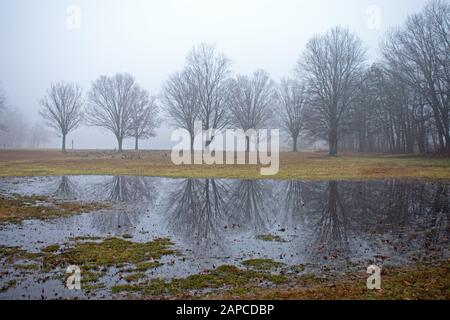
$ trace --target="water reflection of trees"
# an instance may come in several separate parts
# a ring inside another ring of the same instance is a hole
[[[280,220],[283,226],[288,227],[294,226],[299,223],[304,224],[305,220],[304,221],[305,216],[303,213],[305,206],[303,198],[303,188],[305,181],[293,180],[282,182],[281,187],[278,192],[278,199],[282,201],[279,207],[280,216]]]
[[[134,227],[139,224],[143,216],[149,210],[155,206],[158,195],[158,190],[156,186],[156,182],[154,178],[134,176],[116,176],[109,177],[100,183],[94,185],[92,191],[96,195],[96,199],[105,201],[109,201],[124,205],[109,212],[93,215],[92,223],[94,228],[101,232],[106,233],[120,234],[128,232]]]
[[[148,202],[154,202],[157,196],[156,189],[153,178],[137,176],[114,176],[95,186],[96,191],[98,194],[98,198],[109,201],[125,203]]]
[[[188,179],[175,183],[166,200],[166,220],[169,227],[177,235],[187,240],[201,250],[206,248],[222,250],[225,243],[224,239],[226,231],[235,232],[241,232],[249,230],[257,234],[263,233],[267,231],[271,213],[273,212],[274,199],[272,195],[272,187],[269,182],[257,180],[249,180],[229,181],[209,179]]]
[[[70,200],[77,199],[79,195],[80,192],[78,184],[73,181],[70,176],[62,176],[55,179],[57,180],[53,182],[51,187],[52,191],[52,195],[53,195],[58,198]]]
[[[272,184],[273,183],[261,180],[239,180],[231,184],[231,195],[228,202],[227,210],[229,213],[230,222],[237,227],[253,231],[257,234],[263,234],[267,232],[271,216],[276,199],[272,196]]]
[[[363,210],[356,211],[354,221],[365,221],[370,234],[382,236],[391,236],[392,243],[400,250],[427,249],[440,243],[447,238],[448,234],[449,197],[448,184],[442,183],[420,182],[412,182],[397,180],[388,180],[362,184],[358,186],[359,191],[354,192],[359,194],[360,200],[359,207],[363,207],[365,215],[358,214]]]
[[[227,198],[228,187],[227,183],[212,179],[187,179],[180,182],[177,181],[172,191],[169,191],[166,201],[166,210],[167,214],[166,219],[168,226],[172,230],[178,235],[192,243],[199,249],[213,246],[220,247],[224,244],[222,240],[224,227],[227,225],[228,218],[225,211]]]
[[[303,221],[307,221],[311,224],[308,228],[310,233],[308,249],[309,254],[314,257],[320,255],[320,256],[337,255],[341,257],[345,257],[349,254],[348,231],[348,224],[347,209],[343,200],[339,186],[339,182],[335,181],[327,182],[307,182],[302,187],[303,192],[302,196],[305,206],[304,214],[309,216]]]
[[[449,185],[444,183],[415,182],[396,180],[386,180],[384,181],[367,181],[351,182],[347,181],[313,182],[286,182],[283,189],[286,193],[281,197],[285,220],[306,234],[302,234],[299,240],[304,242],[298,246],[319,258],[331,254],[344,258],[365,250],[379,254],[388,253],[395,255],[403,253],[411,253],[416,250],[428,250],[432,247],[444,249],[443,242],[448,242],[449,196]]]

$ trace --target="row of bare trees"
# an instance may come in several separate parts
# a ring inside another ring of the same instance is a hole
[[[135,139],[135,149],[138,150],[138,140],[156,136],[155,130],[158,126],[158,111],[154,97],[150,97],[148,93],[138,85],[133,77],[128,74],[117,74],[111,77],[100,76],[93,84],[85,99],[81,89],[77,84],[60,82],[51,85],[45,97],[40,100],[41,106],[40,114],[48,126],[56,131],[62,137],[62,150],[65,151],[67,134],[79,127],[83,122],[88,125],[100,127],[114,134],[118,144],[118,150],[122,151],[123,140],[131,137]]]
[[[65,137],[82,123],[103,128],[114,134],[121,152],[124,139],[134,137],[136,150],[139,140],[155,136],[155,130],[160,122],[158,105],[162,107],[166,117],[174,127],[185,129],[191,135],[191,149],[196,132],[193,124],[200,121],[204,130],[211,130],[205,146],[210,144],[218,130],[231,127],[246,131],[272,127],[281,128],[290,139],[293,151],[297,151],[299,141],[327,141],[330,155],[337,155],[338,149],[366,152],[412,153],[443,152],[450,153],[450,130],[449,126],[450,100],[450,3],[440,0],[431,0],[420,13],[410,16],[402,26],[388,33],[381,46],[381,58],[371,65],[367,64],[366,48],[356,34],[344,27],[336,27],[309,40],[295,68],[293,79],[282,79],[277,85],[264,70],[257,70],[251,75],[234,75],[231,71],[231,60],[210,44],[199,44],[188,53],[184,68],[170,76],[157,99],[151,96],[128,74],[117,74],[111,77],[101,76],[94,82],[85,99],[80,86],[68,83],[53,84],[41,102],[42,108],[40,113],[50,127],[56,130],[62,137],[62,148],[65,149]]]
[[[448,2],[435,0],[429,2],[421,12],[408,17],[406,21],[401,27],[389,32],[381,46],[382,58],[371,66],[365,66],[365,51],[358,38],[344,29],[337,28],[325,35],[316,37],[309,41],[304,54],[298,65],[297,72],[307,88],[307,106],[303,115],[304,133],[313,137],[328,140],[331,154],[336,154],[338,148],[364,152],[419,153],[436,152],[450,153],[450,129],[449,124],[450,102],[450,6]]]
[[[219,130],[226,126],[247,130],[270,126],[282,128],[292,142],[292,150],[297,151],[298,139],[313,141],[322,140],[328,143],[330,155],[336,155],[339,149],[366,152],[409,153],[450,152],[449,120],[450,104],[450,5],[445,1],[433,0],[420,13],[409,17],[404,25],[388,34],[382,46],[382,58],[377,62],[368,66],[366,49],[357,35],[342,27],[335,27],[325,34],[317,35],[310,39],[296,66],[294,79],[283,79],[276,85],[265,71],[259,70],[250,76],[240,75],[232,76],[229,70],[230,60],[215,50],[214,46],[203,44],[195,48],[188,54],[184,69],[170,77],[163,88],[162,103],[173,125],[186,129],[194,137],[194,121],[201,121],[205,130],[214,128]]]
[[[6,95],[0,85],[0,148],[16,148],[25,146],[29,146],[34,148],[38,148],[43,146],[51,140],[51,133],[43,125],[39,123],[30,124],[25,118],[19,109],[11,107],[7,103]]]
[[[266,72],[262,70],[255,71],[251,76],[243,75],[232,76],[230,69],[230,59],[218,52],[213,45],[203,43],[191,50],[187,57],[185,66],[183,70],[172,75],[164,85],[161,100],[167,115],[173,125],[187,130],[191,137],[191,149],[193,148],[194,126],[195,121],[201,122],[203,130],[220,130],[226,127],[232,127],[244,130],[244,131],[261,128],[267,125],[272,118],[276,95],[274,83]],[[207,146],[214,138],[214,132],[207,141]]]

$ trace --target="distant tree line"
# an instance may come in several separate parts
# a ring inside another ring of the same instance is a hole
[[[443,1],[431,1],[420,13],[408,17],[403,26],[389,32],[381,47],[382,58],[368,66],[366,50],[360,39],[346,28],[336,27],[324,34],[316,36],[309,40],[297,64],[294,79],[283,79],[276,85],[265,71],[257,70],[252,76],[240,75],[232,76],[230,69],[230,60],[206,43],[196,47],[188,54],[184,68],[170,77],[164,85],[161,102],[172,125],[186,129],[194,137],[194,121],[201,121],[204,129],[231,127],[248,130],[271,126],[281,128],[291,141],[293,151],[297,151],[299,139],[311,141],[322,140],[328,143],[330,155],[337,155],[338,149],[365,152],[402,153],[450,152],[449,122],[450,102],[450,5]]]
[[[231,128],[241,129],[245,131],[271,127],[280,128],[291,142],[293,151],[298,151],[298,141],[326,141],[331,155],[336,155],[339,150],[392,153],[424,153],[435,152],[450,153],[450,5],[447,1],[431,0],[420,13],[409,16],[403,25],[389,32],[381,44],[381,57],[369,66],[365,46],[356,34],[345,28],[338,26],[309,40],[295,67],[294,78],[284,78],[276,84],[264,70],[257,70],[251,75],[234,75],[231,71],[231,60],[220,52],[212,45],[204,43],[194,47],[188,54],[183,69],[172,74],[164,84],[159,96],[150,96],[148,92],[137,84],[131,74],[117,74],[113,76],[101,76],[93,82],[85,97],[78,85],[70,83],[54,83],[40,102],[41,108],[40,114],[48,126],[56,131],[62,138],[62,150],[66,148],[65,136],[83,123],[102,128],[115,136],[119,151],[123,150],[123,139],[134,138],[136,151],[140,140],[156,136],[156,130],[161,122],[160,113],[172,126],[185,129],[191,137],[191,149],[195,133],[194,123],[200,121],[204,130]],[[5,104],[4,94],[0,94],[0,113]],[[206,142],[206,147],[211,143],[215,134],[213,130]]]

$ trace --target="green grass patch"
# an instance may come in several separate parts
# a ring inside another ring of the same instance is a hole
[[[43,220],[52,219],[65,216],[69,216],[103,209],[109,207],[109,205],[102,203],[86,203],[61,201],[53,199],[49,197],[32,195],[33,196],[24,196],[15,194],[11,196],[4,196],[0,195],[0,223],[20,223],[24,220],[36,219]]]
[[[121,267],[126,264],[136,264],[144,263],[160,258],[165,255],[173,255],[178,253],[170,248],[173,244],[168,238],[158,238],[146,243],[141,243],[133,242],[118,238],[109,238],[99,242],[88,242],[76,243],[74,247],[69,247],[59,254],[53,255],[49,255],[44,258],[44,265],[55,267],[57,266],[64,267],[72,264],[77,265],[84,270],[97,269],[101,267]]]
[[[286,240],[277,235],[273,235],[269,234],[267,235],[259,235],[255,237],[259,240],[265,241],[282,242],[286,242]]]
[[[278,262],[277,262],[271,259],[250,259],[248,260],[242,261],[241,264],[249,268],[251,268],[257,270],[271,270],[279,268],[283,266],[285,264]]]
[[[215,269],[211,270],[204,273],[191,275],[185,278],[175,278],[171,280],[155,279],[145,284],[129,285],[117,285],[112,288],[112,293],[123,292],[138,292],[143,295],[154,296],[172,294],[180,294],[194,290],[216,289],[225,287],[232,288],[244,287],[252,283],[259,283],[263,282],[275,284],[285,283],[289,280],[283,275],[273,275],[268,273],[249,270],[243,270],[231,265],[223,265]]]
[[[17,283],[17,281],[15,280],[9,280],[11,281],[7,281],[4,285],[0,287],[0,292],[3,292],[9,290],[11,288],[15,287]]]
[[[55,244],[56,245],[50,245],[40,250],[43,252],[46,253],[51,253],[55,252],[59,250],[60,246]]]

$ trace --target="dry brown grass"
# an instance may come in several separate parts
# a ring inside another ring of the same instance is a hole
[[[304,152],[300,153],[280,153],[280,169],[278,174],[274,176],[261,176],[259,165],[186,165],[176,166],[171,162],[170,151],[164,151],[126,152],[122,154],[110,151],[70,151],[64,154],[59,151],[49,150],[0,150],[0,176],[36,176],[59,175],[99,174],[116,175],[136,175],[149,176],[210,178],[246,178],[250,179],[261,178],[284,179],[371,179],[394,178],[450,179],[450,159],[413,156],[393,156],[350,154],[342,154],[336,157],[330,157],[325,153]]]
[[[368,290],[366,286],[367,273],[353,273],[334,280],[330,279],[305,283],[300,282],[294,285],[280,285],[274,288],[247,288],[243,290],[233,290],[207,295],[205,299],[221,299],[270,300],[274,299],[291,300],[362,300],[416,300],[439,299],[446,300],[450,299],[450,266],[448,261],[432,265],[420,265],[401,267],[392,267],[383,269],[381,280],[381,290]]]

